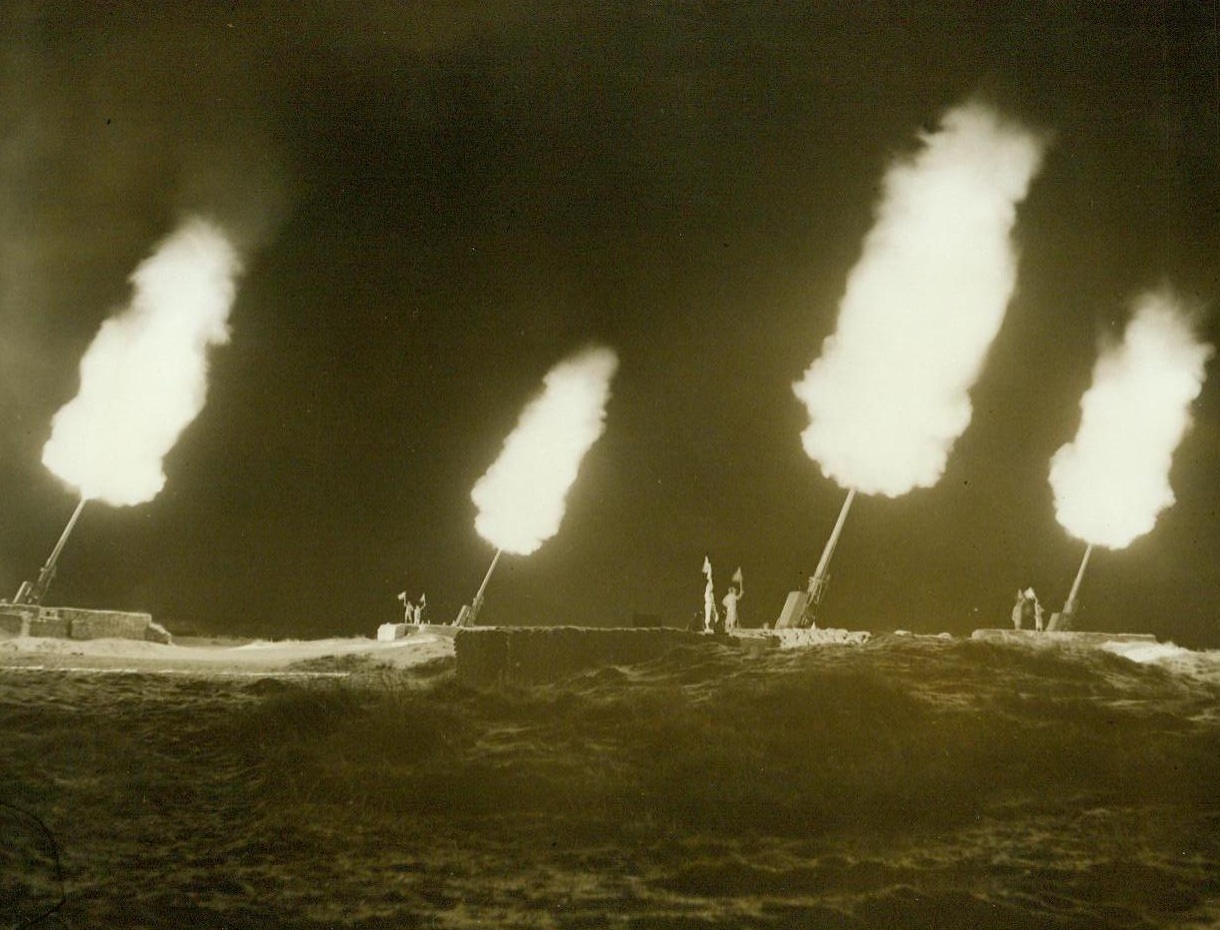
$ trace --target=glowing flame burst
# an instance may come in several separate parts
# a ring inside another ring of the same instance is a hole
[[[604,431],[605,407],[610,395],[610,383],[619,363],[612,349],[592,348],[559,363],[545,376],[543,393],[525,408],[514,431],[509,436],[499,457],[475,486],[471,496],[478,509],[475,529],[489,542],[502,550],[521,555],[530,554],[557,532],[565,511],[565,498],[586,452]]]
[[[914,158],[894,165],[885,176],[877,220],[849,277],[836,330],[794,391],[807,407],[811,422],[802,435],[804,449],[828,477],[844,487],[894,497],[917,487],[932,487],[942,475],[952,445],[971,420],[969,393],[1002,320],[1016,280],[1016,256],[1010,237],[1018,203],[1023,200],[1042,159],[1044,141],[979,104],[968,104],[950,111]]]
[[[1093,372],[1093,384],[1081,399],[1082,420],[1075,440],[1059,449],[1052,459],[1050,473],[1057,519],[1070,534],[1089,543],[1119,550],[1152,529],[1159,512],[1175,503],[1169,480],[1172,456],[1191,422],[1189,406],[1201,391],[1212,346],[1198,342],[1187,316],[1168,292],[1141,296],[1120,345],[1101,354]]]
[[[235,249],[217,228],[199,219],[186,222],[132,273],[133,297],[126,308],[104,323],[81,361],[79,394],[54,415],[51,436],[43,451],[43,464],[62,480],[78,489],[82,496],[119,506],[151,501],[165,484],[162,460],[204,405],[207,383],[207,348],[228,341],[227,319],[235,296],[239,261]]]

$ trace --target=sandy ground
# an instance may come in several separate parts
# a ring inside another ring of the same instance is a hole
[[[182,638],[170,644],[120,639],[104,639],[81,641],[34,637],[17,637],[0,641],[0,668],[160,672],[244,675],[346,674],[342,661],[350,657],[398,668],[410,667],[453,654],[453,639],[424,632],[388,643],[361,637],[312,640],[252,641],[203,638]]]

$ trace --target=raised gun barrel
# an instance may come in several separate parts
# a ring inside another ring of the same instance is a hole
[[[87,498],[82,498],[77,505],[51,554],[41,569],[36,582],[23,581],[14,598],[13,604],[40,605],[56,573],[58,559],[85,505]]]
[[[1079,605],[1078,597],[1085,571],[1094,545],[1089,543],[1086,550],[1067,599],[1061,612],[1052,616],[1050,630],[1070,630],[1073,625],[1074,617]]]
[[[483,604],[485,592],[493,572],[502,553],[502,549],[497,549],[490,566],[480,586],[472,603],[468,608],[464,606],[455,624],[457,626],[470,626],[474,624]]]
[[[850,489],[839,514],[831,535],[826,544],[814,574],[811,578],[807,590],[807,600],[801,615],[800,626],[806,628],[814,626],[816,618],[816,609],[825,594],[829,581],[829,564],[841,533],[850,507],[856,494],[856,489]]]

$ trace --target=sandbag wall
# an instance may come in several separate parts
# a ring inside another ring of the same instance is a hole
[[[152,621],[151,614],[64,607],[46,607],[2,604],[0,608],[0,634],[12,636],[22,635],[79,640],[116,638],[168,643],[172,640],[167,630]]]

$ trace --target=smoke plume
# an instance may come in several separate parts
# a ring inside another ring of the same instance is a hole
[[[824,474],[844,487],[894,497],[917,487],[931,487],[941,478],[952,444],[968,425],[972,413],[968,394],[1000,326],[1015,283],[1016,255],[1010,236],[1017,209],[1041,163],[1044,141],[979,104],[967,104],[947,112],[938,131],[923,138],[923,148],[913,157],[893,165],[886,174],[877,218],[848,280],[836,330],[794,391],[807,407],[811,422],[801,436],[806,453],[820,464]]]
[[[604,431],[605,407],[610,395],[610,382],[618,367],[618,357],[612,349],[596,346],[560,362],[545,376],[543,393],[526,406],[514,431],[509,436],[500,455],[475,486],[471,496],[479,511],[476,520],[477,532],[497,548],[520,555],[530,554],[557,532],[565,511],[565,498],[586,452]]]
[[[1191,423],[1189,406],[1200,394],[1213,347],[1197,340],[1188,317],[1171,293],[1163,292],[1140,296],[1120,345],[1102,353],[1095,366],[1092,385],[1081,400],[1082,419],[1075,440],[1059,449],[1051,460],[1050,477],[1058,522],[1072,535],[1091,544],[1120,550],[1153,528],[1158,514],[1176,501],[1168,480],[1173,453]]]
[[[207,348],[228,342],[227,320],[236,292],[239,258],[223,231],[205,221],[192,218],[167,239],[132,273],[133,295],[128,306],[104,323],[81,361],[79,394],[54,416],[51,436],[43,451],[43,463],[62,480],[78,489],[82,496],[117,506],[138,504],[153,499],[166,481],[161,463],[183,430],[203,408],[207,385]]]

